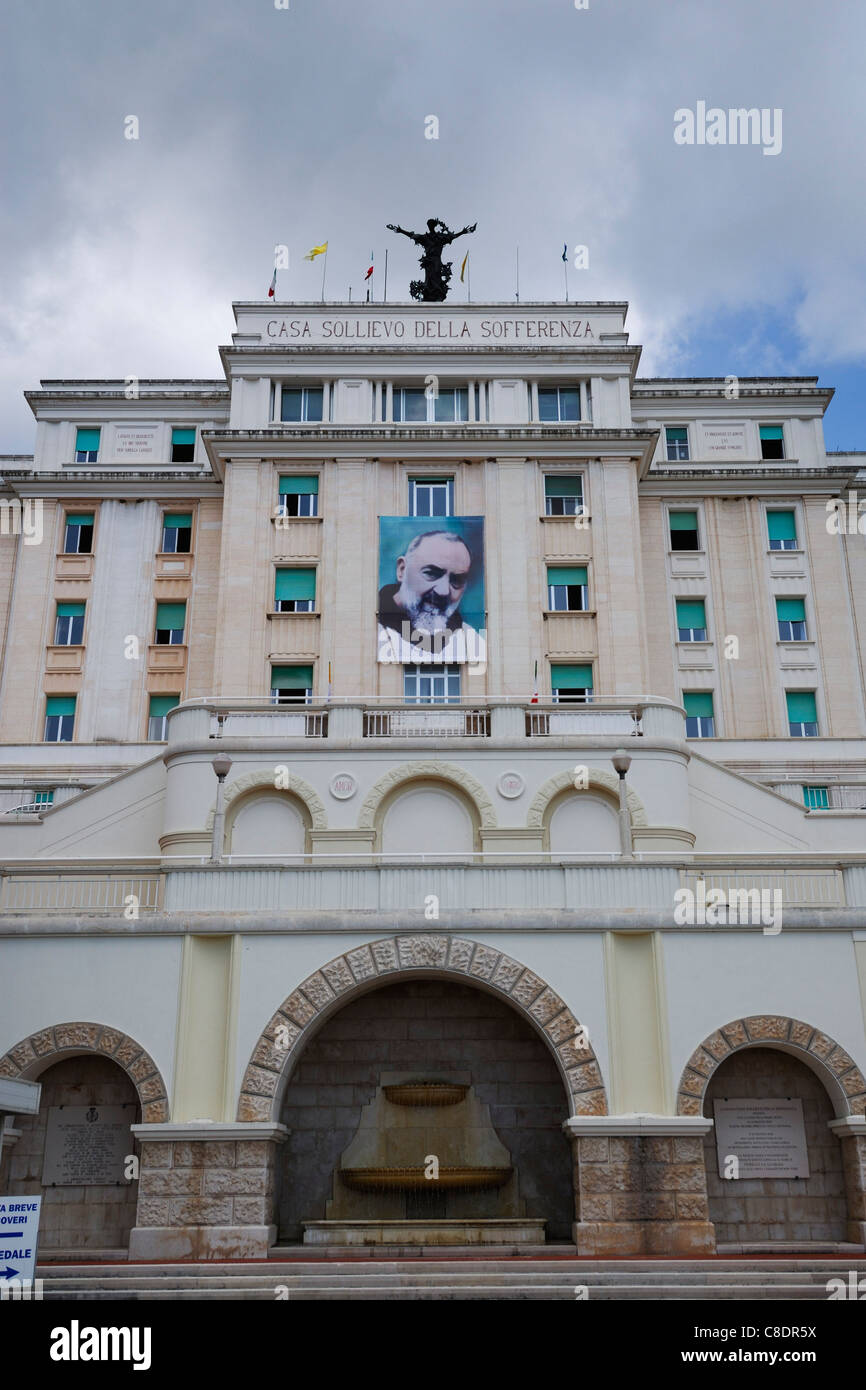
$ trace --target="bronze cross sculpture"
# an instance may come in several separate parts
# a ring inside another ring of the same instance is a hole
[[[428,301],[444,301],[447,296],[452,270],[452,263],[443,263],[441,257],[443,248],[458,237],[476,231],[477,223],[465,227],[460,231],[452,233],[440,219],[427,219],[427,233],[415,233],[393,224],[387,224],[388,229],[406,236],[425,249],[419,263],[425,274],[424,280],[413,280],[410,284],[410,292],[413,299]]]

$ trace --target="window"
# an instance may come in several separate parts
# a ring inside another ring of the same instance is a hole
[[[192,518],[191,514],[179,514],[166,513],[163,518],[162,553],[189,553],[191,549],[191,538]]]
[[[783,427],[779,425],[761,425],[759,428],[762,459],[781,459],[785,457],[784,448]]]
[[[798,546],[796,530],[795,513],[790,510],[780,510],[776,511],[768,511],[767,515],[769,546],[770,550],[795,550]]]
[[[57,607],[54,640],[54,644],[60,646],[75,646],[83,644],[83,632],[85,608],[85,602],[58,603]]]
[[[695,551],[699,550],[698,521],[696,511],[671,511],[669,515],[670,537],[671,551]]]
[[[582,514],[583,510],[582,476],[576,475],[553,474],[545,476],[545,514],[549,516],[572,516]]]
[[[195,428],[172,428],[171,453],[171,462],[192,462],[194,459],[196,432]]]
[[[92,514],[67,514],[66,518],[64,544],[64,554],[88,554],[92,552],[92,546],[94,518]]]
[[[460,422],[468,420],[468,390],[464,388],[441,389],[435,394],[424,389],[394,387],[393,392],[393,421],[400,423],[425,423]]]
[[[409,478],[409,514],[413,516],[449,516],[453,514],[454,501],[453,494],[453,478],[421,479]]]
[[[83,463],[97,462],[100,440],[100,428],[96,428],[78,428],[76,434],[76,462]]]
[[[554,703],[591,702],[593,690],[592,664],[568,665],[551,664],[551,675],[552,696]]]
[[[278,515],[296,517],[313,517],[318,515],[318,491],[319,479],[317,475],[281,475],[279,483],[279,498]]]
[[[790,737],[818,737],[818,728],[815,691],[786,691],[787,714],[789,726]]]
[[[53,804],[54,794],[54,789],[50,789],[34,792],[33,804],[37,806],[49,806]]]
[[[544,422],[572,422],[580,420],[580,389],[576,387],[538,388],[538,399],[539,421]]]
[[[147,740],[164,742],[167,738],[167,713],[180,703],[180,695],[150,695],[149,706]]]
[[[438,394],[432,396],[433,413],[432,417],[434,422],[464,422],[468,420],[468,388],[449,388],[444,390],[439,390]]]
[[[156,644],[167,645],[183,645],[186,610],[186,602],[177,603],[157,603],[155,640]]]
[[[320,422],[323,418],[323,388],[291,388],[283,386],[281,392],[281,422]]]
[[[678,633],[678,641],[683,642],[705,642],[707,638],[707,632],[704,600],[678,600],[676,602],[676,617]]]
[[[807,641],[807,633],[804,598],[776,598],[776,605],[779,635],[779,639],[785,641]]]
[[[461,697],[460,677],[460,665],[453,664],[437,666],[404,666],[404,702],[411,704],[438,704],[459,702]]]
[[[313,666],[272,666],[271,671],[271,698],[274,703],[304,704],[311,702],[312,696]]]
[[[829,809],[829,795],[827,786],[810,786],[804,785],[802,788],[805,805],[807,809]]]
[[[713,698],[712,692],[684,692],[683,698],[686,714],[686,737],[691,738],[715,738]]]
[[[665,431],[666,441],[666,456],[668,461],[689,461],[689,450],[688,431],[687,427],[666,427]]]
[[[312,612],[315,608],[315,594],[316,572],[314,568],[285,568],[276,570],[274,599],[276,612]]]
[[[574,567],[549,567],[547,568],[548,604],[550,611],[584,611],[587,607],[587,570],[586,566]]]
[[[72,742],[76,702],[76,696],[72,696],[56,696],[48,697],[46,701],[46,714],[44,736],[44,742]]]

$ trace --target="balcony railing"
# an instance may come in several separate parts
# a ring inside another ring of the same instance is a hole
[[[788,782],[770,784],[777,793],[794,802],[803,809],[812,810],[866,810],[866,782],[858,783],[837,783],[820,781],[820,776],[816,776],[814,782],[804,785],[821,785],[827,788],[828,807],[810,806],[805,805],[802,783]]]
[[[390,709],[365,710],[363,720],[363,737],[368,738],[417,737],[488,737],[490,733],[490,710],[481,708],[463,709],[450,709],[446,707],[435,706],[421,709],[402,707]]]
[[[653,734],[665,737],[684,737],[682,710],[670,700],[653,697],[592,696],[589,700],[535,703],[519,697],[488,697],[469,702],[396,703],[393,699],[348,697],[293,703],[273,703],[260,698],[230,697],[199,698],[184,703],[168,714],[168,742],[200,738],[223,739],[330,739],[336,742],[360,739],[503,739],[517,743],[527,738],[620,738]]]

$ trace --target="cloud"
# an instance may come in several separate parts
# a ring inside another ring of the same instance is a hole
[[[590,269],[570,272],[571,297],[629,299],[631,336],[645,345],[642,375],[683,370],[711,325],[734,313],[790,308],[790,340],[762,345],[761,358],[795,372],[864,359],[866,324],[853,310],[866,280],[861,140],[866,104],[858,63],[866,38],[866,11],[845,1],[663,0],[593,0],[584,12],[560,0],[368,0],[291,0],[288,10],[236,0],[65,3],[34,0],[6,18],[0,109],[10,131],[0,226],[0,450],[27,450],[34,426],[20,393],[42,377],[220,374],[216,346],[230,337],[232,298],[265,297],[277,242],[290,245],[291,269],[280,276],[281,296],[318,299],[321,273],[301,260],[310,245],[329,239],[328,296],[359,295],[370,249],[376,249],[376,295],[388,245],[390,296],[404,298],[417,266],[413,247],[383,230],[389,220],[412,226],[434,214],[457,226],[478,219],[471,260],[473,299],[514,300],[515,247],[519,244],[522,300],[562,296],[561,243],[588,245]],[[783,109],[783,151],[772,159],[753,147],[682,147],[673,142],[674,111],[697,103]],[[123,119],[139,116],[140,140],[124,141]],[[424,118],[439,116],[440,140],[424,140]]]

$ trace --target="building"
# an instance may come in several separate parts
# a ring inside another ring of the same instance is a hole
[[[575,1241],[579,1253],[700,1253],[786,1241],[809,1249],[866,1244],[866,522],[857,530],[863,457],[825,452],[821,420],[832,394],[812,379],[643,380],[622,303],[427,306],[240,303],[219,381],[47,381],[26,395],[37,421],[34,456],[2,458],[0,573],[2,812],[0,1078],[43,1083],[40,1113],[5,1118],[0,1191],[44,1194],[41,1250],[129,1249],[131,1258],[261,1256],[277,1242]]]

